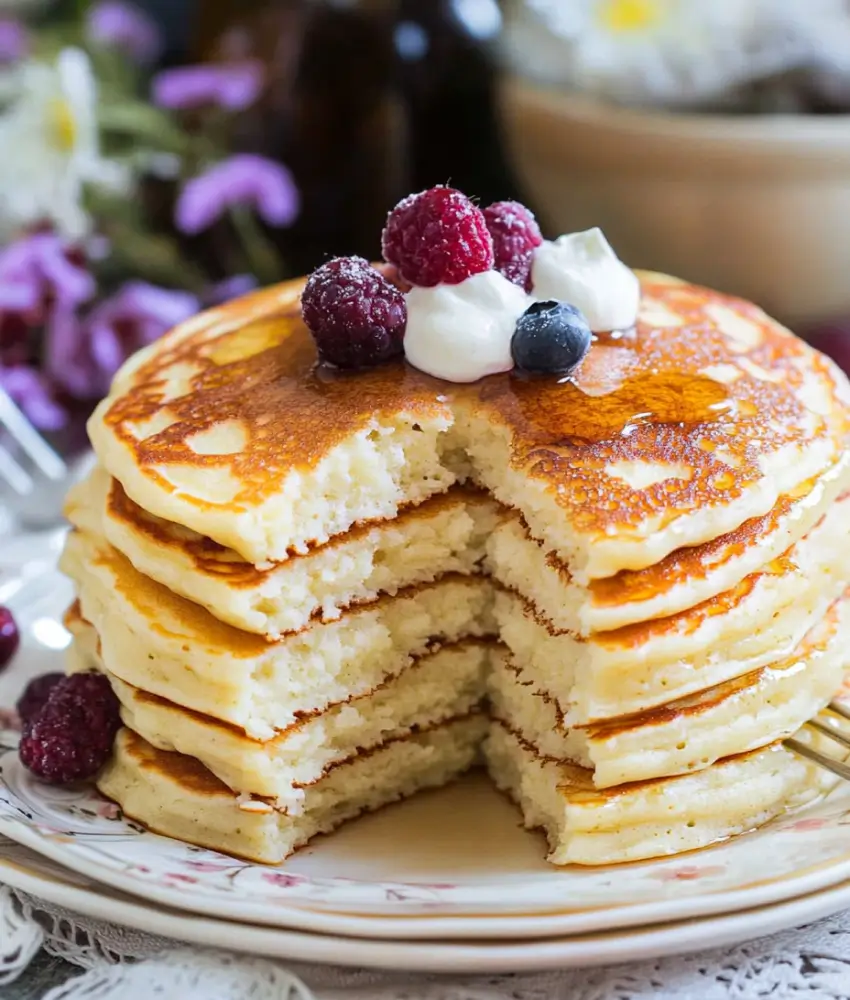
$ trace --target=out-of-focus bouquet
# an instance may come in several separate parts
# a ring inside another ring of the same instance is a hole
[[[845,0],[505,0],[504,56],[514,71],[557,85],[593,94],[621,104],[764,113],[850,110],[850,4]]]
[[[285,276],[285,265],[275,246],[274,229],[290,225],[298,211],[298,194],[286,166],[240,147],[239,116],[259,99],[264,85],[262,64],[250,59],[156,70],[162,42],[155,24],[128,0],[99,0],[68,13],[44,0],[0,0],[0,383],[42,431],[60,431],[105,393],[123,359],[199,309]]]

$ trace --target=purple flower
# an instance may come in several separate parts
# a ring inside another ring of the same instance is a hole
[[[27,54],[29,47],[27,33],[22,24],[13,19],[2,18],[0,22],[0,65],[6,65],[17,62]]]
[[[203,297],[204,306],[216,306],[247,294],[256,288],[258,283],[254,276],[249,274],[238,274],[217,283],[208,288]]]
[[[217,105],[232,111],[242,110],[253,104],[261,92],[264,80],[263,64],[257,60],[248,60],[237,63],[187,66],[163,71],[154,78],[152,86],[154,103],[172,109],[191,109],[211,105]]]
[[[254,208],[265,222],[272,226],[284,226],[292,222],[298,211],[298,195],[290,172],[282,165],[268,158],[250,154],[237,154],[219,163],[201,175],[187,182],[180,193],[175,212],[176,226],[185,233],[195,234],[208,228],[232,206],[249,206]]]
[[[12,367],[0,367],[0,385],[17,404],[36,428],[47,431],[57,430],[65,424],[66,414],[62,407],[53,399],[47,381],[42,374],[29,367],[21,365]]]
[[[81,320],[70,311],[58,309],[54,311],[48,331],[47,355],[50,374],[76,398],[96,398],[106,393],[112,378],[124,360],[139,349],[151,343],[173,326],[194,314],[199,308],[199,301],[189,293],[160,288],[140,281],[125,283],[116,294],[97,305],[85,319]]]
[[[95,280],[62,239],[51,233],[40,233],[19,239],[0,252],[0,285],[7,287],[11,286],[27,290],[19,295],[34,295],[39,302],[57,300],[77,304],[88,300],[95,292]]]
[[[142,66],[155,62],[162,50],[162,38],[154,21],[136,5],[125,0],[102,0],[90,8],[86,21],[86,30],[89,40],[102,46],[117,49]]]

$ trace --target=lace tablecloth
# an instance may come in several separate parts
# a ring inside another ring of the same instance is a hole
[[[615,967],[549,973],[451,978],[288,964],[188,947],[78,916],[5,887],[0,889],[0,997],[4,1000],[234,1000],[636,1000],[650,997],[654,1000],[803,1000],[848,1000],[850,996],[850,911],[802,928],[730,948]],[[66,960],[47,962],[45,954]]]

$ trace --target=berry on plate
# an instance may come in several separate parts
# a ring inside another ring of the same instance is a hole
[[[404,295],[364,259],[357,257],[343,257],[334,259],[318,268],[308,279],[302,297],[302,315],[315,340],[320,359],[343,369],[357,369],[379,364],[401,354],[407,315]]]
[[[36,716],[25,721],[19,748],[20,760],[31,772],[47,783],[62,784],[93,777],[106,762],[111,752],[115,736],[121,724],[118,701],[107,678],[98,673],[79,673],[65,678],[53,687],[44,706]]]
[[[51,672],[36,677],[29,682],[16,704],[16,709],[23,725],[29,722],[38,715],[46,703],[53,688],[65,679],[66,675],[61,672]]]
[[[402,277],[413,285],[431,287],[441,284],[458,284],[470,276],[492,269],[494,262],[493,243],[483,213],[461,192],[445,186],[439,186],[403,199],[390,213],[382,235],[383,254],[386,260],[397,267]]]
[[[511,351],[516,367],[530,373],[567,375],[585,358],[591,346],[592,334],[585,318],[577,308],[567,303],[551,300],[534,302],[518,319],[511,343]]]
[[[527,291],[531,291],[531,268],[534,249],[543,243],[542,235],[533,213],[522,204],[514,201],[501,201],[488,206],[483,213],[493,241],[495,269],[508,279]]]
[[[5,668],[11,660],[18,648],[20,641],[20,634],[14,618],[10,610],[4,607],[0,607],[0,669]]]

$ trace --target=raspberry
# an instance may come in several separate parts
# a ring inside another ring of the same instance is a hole
[[[531,268],[534,249],[543,242],[540,230],[533,213],[519,202],[504,201],[491,204],[483,213],[494,244],[495,267],[505,278],[531,292]]]
[[[302,315],[315,340],[320,358],[341,368],[350,369],[366,367],[386,361],[402,353],[407,316],[405,299],[401,291],[387,280],[362,257],[334,258],[316,270],[308,280],[302,296]]]
[[[429,287],[442,283],[456,284],[471,276],[493,268],[493,244],[482,212],[463,193],[447,187],[439,186],[404,199],[390,213],[381,238],[385,260],[397,266],[403,278],[415,285]]]
[[[4,607],[0,607],[0,669],[5,668],[11,660],[17,650],[20,640],[20,636],[18,628],[11,611]]]
[[[110,756],[115,735],[120,727],[119,703],[106,676],[94,673],[82,673],[67,677],[53,687],[46,703],[38,715],[25,722],[19,749],[21,761],[36,776],[51,784],[64,784],[94,776]]]
[[[33,720],[40,712],[46,703],[51,692],[58,683],[64,680],[66,675],[60,672],[51,672],[37,677],[30,681],[17,703],[16,708],[21,721],[25,724]]]

